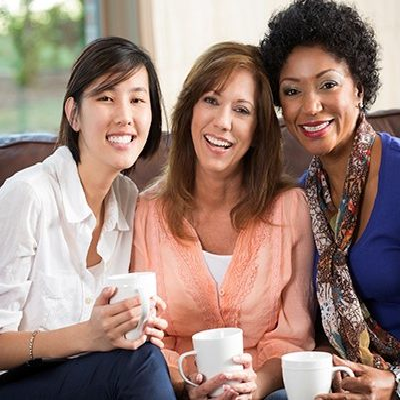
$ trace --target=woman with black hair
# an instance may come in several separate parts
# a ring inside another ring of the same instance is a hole
[[[330,0],[297,0],[269,20],[269,29],[260,44],[264,62],[271,84],[275,104],[281,107],[287,128],[305,149],[314,156],[303,181],[311,213],[314,236],[318,253],[315,275],[315,285],[325,334],[336,354],[335,363],[351,367],[357,376],[342,379],[338,392],[346,391],[345,399],[371,399],[388,400],[400,394],[400,371],[397,367],[400,361],[400,273],[398,268],[400,256],[400,193],[397,172],[400,166],[400,140],[385,133],[375,132],[365,118],[365,111],[374,102],[379,85],[378,48],[373,29],[360,16],[353,7]],[[344,393],[320,394],[319,399],[343,399]]]
[[[149,320],[142,336],[133,342],[125,338],[125,333],[138,325],[140,305],[138,299],[134,297],[112,304],[108,304],[117,289],[103,286],[107,276],[128,271],[132,239],[133,218],[138,191],[134,183],[120,172],[131,168],[138,158],[153,155],[158,147],[161,135],[161,113],[159,84],[152,61],[144,51],[128,40],[120,38],[97,39],[87,46],[75,63],[67,86],[57,150],[42,163],[21,171],[6,181],[0,191],[0,370],[9,370],[0,376],[0,399],[80,400],[95,399],[175,399],[165,361],[159,348],[163,346],[163,331],[167,326],[166,320],[155,317]],[[164,302],[156,297],[156,302],[160,309],[166,308]]]

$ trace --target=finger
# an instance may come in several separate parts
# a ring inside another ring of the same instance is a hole
[[[256,377],[256,376],[255,372],[251,369],[252,370],[232,371],[225,375],[229,376],[229,380],[231,380],[239,382],[246,382],[255,381]]]
[[[155,303],[157,311],[161,311],[162,312],[166,310],[166,304],[159,296],[156,295],[151,297],[151,299],[155,301]]]
[[[200,384],[198,387],[194,388],[193,392],[197,395],[202,396],[206,396],[214,391],[224,384],[227,383],[228,379],[225,374],[219,374],[215,376]]]
[[[126,334],[130,331],[136,328],[137,328],[140,317],[136,317],[138,318],[130,318],[128,319],[116,326],[108,332],[107,333],[109,337],[117,338],[121,337],[125,337]]]
[[[120,313],[124,311],[130,310],[134,308],[140,309],[141,304],[140,297],[136,296],[132,297],[130,297],[115,303],[111,304],[109,304],[108,308],[108,312],[112,315],[114,315]]]
[[[240,394],[250,394],[256,391],[257,387],[256,383],[253,381],[248,381],[250,382],[236,383],[230,383],[231,388]]]
[[[161,340],[164,338],[164,332],[165,331],[154,328],[152,328],[147,326],[144,330],[144,333],[149,336],[152,337],[154,337]]]
[[[150,336],[149,341],[161,349],[163,349],[165,345],[164,344],[162,340],[155,337],[151,337]]]
[[[136,350],[145,343],[147,339],[146,335],[142,335],[138,339],[132,340],[124,338],[126,337],[121,337],[117,342],[117,347],[122,349],[131,350]]]
[[[95,306],[107,305],[108,304],[111,297],[115,294],[116,290],[116,288],[114,287],[105,287],[97,298],[94,305]]]
[[[354,374],[357,376],[362,375],[365,369],[363,365],[358,363],[357,363],[347,360],[342,359],[335,355],[333,355],[333,362],[335,366],[346,366],[353,370]]]
[[[162,330],[166,330],[168,326],[168,324],[166,320],[161,318],[155,317],[151,317],[147,322],[147,326],[153,327]]]
[[[357,394],[343,393],[332,393],[328,394],[319,394],[313,399],[316,400],[362,400],[366,398],[361,395]]]
[[[232,389],[229,385],[223,385],[223,388],[224,392],[216,399],[219,400],[236,400],[238,397],[238,393]]]
[[[343,392],[342,387],[342,377],[340,372],[338,371],[339,372],[335,373],[333,378],[332,385],[333,392],[337,393],[341,393]]]
[[[242,364],[244,369],[251,368],[252,368],[253,364],[253,359],[250,353],[244,353],[242,354],[238,354],[238,355],[233,357],[233,360],[235,363]]]

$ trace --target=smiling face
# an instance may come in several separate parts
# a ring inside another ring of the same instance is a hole
[[[342,152],[348,152],[351,147],[353,135],[359,114],[359,105],[362,101],[362,92],[352,77],[345,61],[340,61],[320,47],[314,47],[296,47],[288,57],[281,71],[279,83],[279,93],[283,115],[288,129],[297,139],[307,152],[316,155],[336,155]]]
[[[255,101],[256,91],[255,82],[252,74],[244,69],[234,70],[221,90],[212,90],[203,94],[194,106],[191,127],[193,143],[197,158],[196,167],[209,173],[228,174],[241,171],[240,167],[242,158],[248,150],[252,142],[257,119],[256,100]]]
[[[81,104],[74,119],[73,117],[75,104],[73,98],[69,98],[66,103],[66,113],[73,129],[79,132],[78,143],[80,154],[79,170],[91,171],[97,174],[101,172],[115,174],[132,166],[143,149],[147,139],[151,123],[152,116],[149,91],[147,68],[141,66],[132,76],[110,88],[98,91],[98,87],[106,81],[106,77],[98,79],[84,91]]]

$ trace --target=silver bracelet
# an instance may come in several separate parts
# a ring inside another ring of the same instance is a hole
[[[33,350],[35,338],[36,336],[39,332],[39,330],[34,330],[31,335],[30,339],[29,340],[29,346],[28,344],[29,352],[29,360],[32,361],[34,359]]]

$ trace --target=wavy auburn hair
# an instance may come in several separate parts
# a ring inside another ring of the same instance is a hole
[[[164,214],[168,225],[175,237],[179,239],[191,239],[189,233],[185,231],[183,219],[193,209],[194,199],[196,156],[192,140],[191,127],[194,106],[205,93],[211,90],[222,90],[233,72],[242,69],[249,71],[254,77],[256,89],[256,125],[252,145],[243,158],[243,184],[245,195],[231,211],[231,218],[234,228],[238,230],[245,228],[248,222],[255,219],[265,220],[268,211],[278,192],[292,186],[282,176],[281,147],[281,135],[278,120],[274,109],[270,85],[262,64],[261,56],[257,47],[233,42],[222,42],[211,47],[197,59],[184,82],[172,115],[171,127],[172,131],[172,143],[167,166],[158,184],[158,195],[162,200]]]

